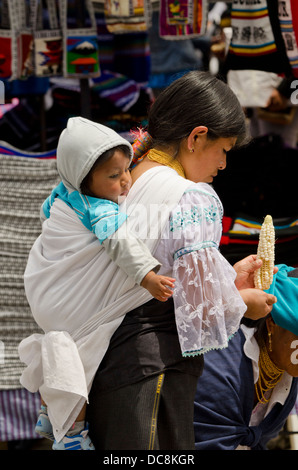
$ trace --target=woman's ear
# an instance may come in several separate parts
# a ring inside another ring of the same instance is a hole
[[[194,145],[198,138],[207,134],[208,130],[209,129],[205,126],[196,126],[191,132],[188,137],[187,142],[188,149],[192,152],[194,148]]]

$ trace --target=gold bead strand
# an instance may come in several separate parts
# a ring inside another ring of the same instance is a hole
[[[259,377],[257,382],[255,386],[256,395],[260,403],[267,403],[270,399],[270,397],[265,397],[266,392],[273,389],[281,379],[283,375],[284,370],[277,367],[272,361],[269,356],[265,343],[263,341],[260,345],[259,368]]]

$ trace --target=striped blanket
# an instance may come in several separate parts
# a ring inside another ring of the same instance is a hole
[[[0,364],[0,390],[20,389],[20,376],[24,368],[19,358],[17,348],[21,340],[34,332],[39,331],[33,319],[25,294],[23,284],[23,275],[29,251],[40,232],[39,210],[42,203],[49,194],[58,181],[58,174],[56,169],[55,152],[36,154],[20,151],[0,141],[0,343],[1,347]]]

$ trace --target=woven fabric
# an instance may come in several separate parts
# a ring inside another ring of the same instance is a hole
[[[23,156],[15,156],[21,153],[5,145],[0,148],[5,148],[12,154],[8,155],[0,153],[0,343],[1,347],[0,366],[0,390],[7,390],[20,389],[20,377],[24,367],[19,358],[18,351],[18,346],[22,339],[39,330],[32,316],[25,294],[23,280],[23,275],[27,261],[28,254],[35,240],[39,236],[41,229],[39,217],[40,207],[44,200],[50,193],[59,181],[55,158],[44,159],[42,154],[23,153]]]
[[[196,37],[205,33],[206,32],[207,22],[208,2],[205,0],[192,0],[184,3],[177,0],[170,2],[166,0],[160,0],[160,19],[159,24],[160,32],[160,36],[168,40],[175,39],[183,39],[192,37]]]
[[[285,44],[285,46],[292,72],[295,77],[298,77],[298,47],[297,42],[298,34],[297,15],[298,13],[297,2],[287,0],[279,3],[283,3],[281,4],[279,10],[279,16],[281,31]]]
[[[259,70],[289,75],[290,68],[280,27],[280,23],[278,15],[279,8],[279,4],[278,0],[259,0],[257,5],[255,2],[233,2],[231,13],[231,24],[233,32],[228,54],[225,63],[225,70]]]
[[[25,389],[8,390],[0,390],[0,409],[6,411],[0,415],[0,442],[19,440],[36,439],[40,437],[35,432],[35,427],[40,407],[40,399],[39,394],[32,394]]]

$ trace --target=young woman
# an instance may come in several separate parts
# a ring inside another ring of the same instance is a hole
[[[243,315],[253,318],[259,318],[269,313],[275,300],[274,296],[253,288],[252,273],[259,266],[253,255],[236,265],[237,273],[219,253],[221,233],[222,204],[210,185],[220,169],[225,169],[227,151],[245,140],[245,119],[237,98],[224,83],[206,73],[191,72],[174,82],[158,96],[149,113],[148,132],[134,148],[142,154],[132,173],[133,185],[126,204],[138,201],[144,210],[139,212],[141,220],[147,210],[162,204],[160,229],[154,243],[148,238],[148,246],[162,265],[160,273],[170,275],[176,279],[173,299],[163,304],[153,299],[146,303],[140,301],[135,308],[125,312],[125,317],[111,338],[108,348],[95,375],[90,393],[88,411],[92,439],[97,449],[194,449],[193,414],[194,393],[203,367],[203,353],[211,349],[227,347],[230,337],[236,333]]]

